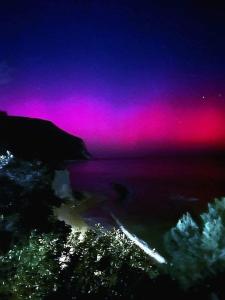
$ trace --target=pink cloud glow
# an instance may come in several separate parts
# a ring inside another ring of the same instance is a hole
[[[189,148],[208,147],[225,147],[225,114],[224,110],[217,106],[200,104],[195,107],[181,106],[175,106],[168,103],[161,104],[151,103],[153,104],[128,105],[120,107],[100,99],[91,99],[87,100],[82,97],[71,97],[66,100],[60,100],[54,103],[44,100],[44,98],[34,96],[34,100],[7,103],[3,108],[13,115],[17,115],[35,117],[48,119],[52,121],[61,128],[84,139],[90,151],[95,153],[131,152],[146,150],[150,150],[159,148],[163,150],[169,147]]]

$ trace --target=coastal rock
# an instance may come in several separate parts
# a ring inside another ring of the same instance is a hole
[[[52,184],[52,189],[53,189],[56,196],[61,199],[74,200],[73,194],[70,181],[69,175],[69,171],[67,170],[55,170],[55,175]]]
[[[24,159],[36,159],[44,161],[58,161],[82,159],[88,159],[89,155],[87,151],[84,143],[81,139],[70,134],[62,130],[51,122],[46,120],[25,117],[9,116],[5,113],[1,111],[0,116],[0,146],[2,149],[6,149],[13,153],[16,157]]]

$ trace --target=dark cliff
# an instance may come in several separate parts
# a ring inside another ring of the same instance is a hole
[[[89,156],[84,143],[81,139],[70,134],[62,130],[49,121],[38,119],[24,117],[10,116],[2,112],[0,114],[0,147],[3,149],[8,150],[18,157],[25,159],[37,159],[45,161],[58,161],[82,159],[87,159]]]

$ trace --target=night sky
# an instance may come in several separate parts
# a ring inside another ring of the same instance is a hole
[[[225,5],[218,1],[210,1],[210,5],[203,1],[181,1],[66,0],[48,0],[12,1],[0,1],[0,108],[14,115],[37,117],[49,119],[62,128],[84,139],[90,151],[95,155],[133,154],[146,153],[154,150],[181,149],[208,149],[225,147]]]

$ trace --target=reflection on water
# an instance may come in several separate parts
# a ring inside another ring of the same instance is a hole
[[[94,160],[82,162],[77,162],[69,165],[70,176],[72,184],[73,190],[82,190],[99,195],[105,199],[104,203],[98,204],[86,213],[86,218],[98,220],[110,220],[109,210],[113,212],[143,238],[154,235],[155,232],[164,231],[177,221],[183,212],[190,211],[194,214],[205,207],[207,203],[217,197],[225,196],[225,173],[224,162],[220,161],[215,158],[209,158],[191,157],[187,158],[165,157],[158,158],[157,157],[145,159],[130,159]],[[124,186],[124,197],[120,198],[118,188],[118,184]]]

